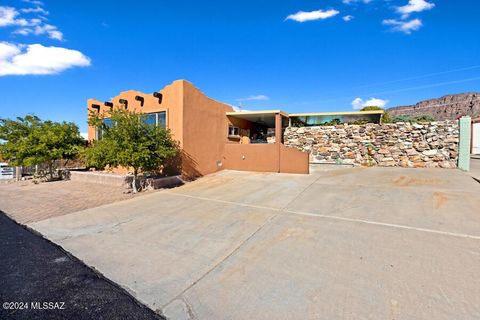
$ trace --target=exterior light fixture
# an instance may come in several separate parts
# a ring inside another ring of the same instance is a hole
[[[104,102],[104,104],[106,107],[113,108],[113,104],[114,103],[110,102],[106,101],[108,102]]]
[[[93,104],[91,105],[92,109],[96,109],[98,113],[100,110],[100,105],[96,104]]]
[[[154,92],[153,95],[156,99],[157,97],[160,105],[162,103],[163,95],[162,93],[158,92]]]
[[[119,99],[120,104],[123,104],[125,107],[126,110],[128,107],[128,100],[123,99]]]
[[[135,96],[135,100],[137,101],[141,101],[140,102],[141,107],[143,107],[144,103],[144,97],[140,96]]]

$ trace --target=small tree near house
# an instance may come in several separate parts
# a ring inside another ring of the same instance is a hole
[[[53,170],[55,160],[67,160],[76,158],[83,147],[84,142],[80,135],[78,127],[74,123],[68,122],[64,122],[44,121],[34,115],[28,115],[24,117],[19,117],[14,120],[10,119],[0,119],[0,156],[14,166],[30,166],[42,164],[47,164],[49,169],[49,177],[51,181],[54,175]]]
[[[94,140],[91,144],[85,151],[85,158],[88,165],[99,168],[112,167],[124,167],[133,169],[133,174],[132,189],[135,194],[138,190],[137,185],[138,176],[140,172],[156,171],[170,159],[178,154],[179,150],[178,142],[173,139],[168,129],[161,128],[146,122],[144,114],[133,112],[121,108],[117,108],[106,114],[100,114],[96,112],[92,112],[89,117],[89,125],[96,127],[101,133],[98,140]],[[109,119],[108,123],[105,119]]]

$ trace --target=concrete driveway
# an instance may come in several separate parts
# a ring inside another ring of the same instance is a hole
[[[34,228],[125,288],[149,307],[173,319],[480,319],[480,184],[459,170],[380,168],[341,168],[328,166],[315,169],[311,175],[270,174],[224,171],[198,180],[181,187],[30,224]]]

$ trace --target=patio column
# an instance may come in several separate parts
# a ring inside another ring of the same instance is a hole
[[[278,113],[276,114],[275,115],[275,143],[281,143],[282,133],[282,115]]]
[[[277,155],[278,159],[277,164],[277,172],[281,172],[281,148],[282,128],[282,117],[280,113],[276,113],[275,116],[275,144],[277,148]]]

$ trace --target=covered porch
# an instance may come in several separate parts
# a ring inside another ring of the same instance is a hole
[[[226,169],[249,171],[270,172],[297,173],[309,174],[309,154],[283,145],[283,136],[285,129],[289,124],[289,119],[287,114],[280,110],[268,110],[266,111],[242,112],[227,112],[227,116],[229,124],[224,159],[224,165]]]

